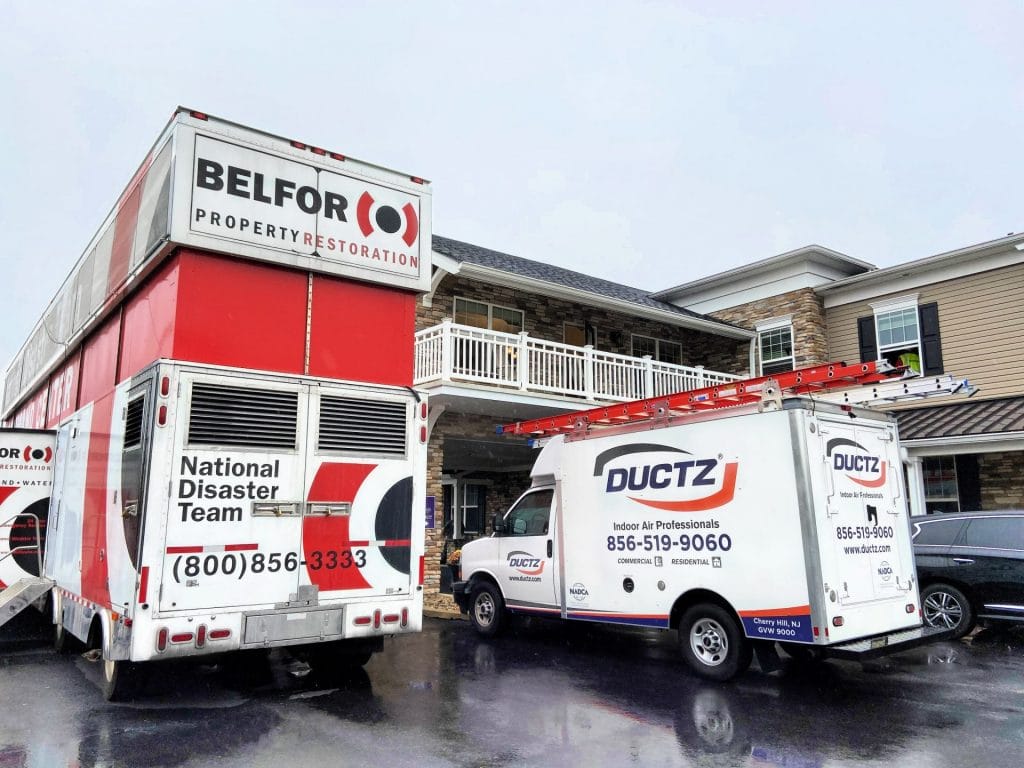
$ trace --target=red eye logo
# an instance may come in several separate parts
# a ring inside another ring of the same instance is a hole
[[[26,462],[37,461],[41,461],[44,463],[48,463],[52,460],[53,453],[52,449],[48,447],[44,449],[38,448],[33,448],[30,446],[26,446],[23,453],[23,457]]]
[[[365,192],[360,196],[357,206],[357,221],[364,236],[368,236],[378,229],[389,234],[397,233],[403,226],[403,213],[404,215],[404,231],[401,235],[404,242],[411,247],[418,235],[418,218],[412,203],[406,203],[399,211],[388,205],[381,205],[377,207],[371,222],[371,214],[376,202],[369,192]]]

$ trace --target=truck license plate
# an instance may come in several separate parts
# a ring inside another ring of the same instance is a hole
[[[879,638],[875,638],[871,640],[870,645],[871,649],[875,649],[885,647],[888,642],[888,637],[881,637]]]

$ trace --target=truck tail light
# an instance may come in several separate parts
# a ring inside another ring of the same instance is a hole
[[[160,395],[164,397],[168,396],[170,389],[170,384],[169,377],[165,376],[161,378]]]
[[[170,639],[171,643],[178,644],[190,642],[193,640],[193,633],[189,632],[182,632],[171,635]]]
[[[425,556],[421,555],[419,558],[419,566],[418,583],[421,587],[424,583],[425,565]]]
[[[158,411],[158,426],[165,426],[167,421],[167,405],[160,405]]]
[[[424,402],[420,404],[420,418],[424,420],[427,418],[428,412],[427,404]]]
[[[158,652],[162,652],[166,650],[168,639],[168,630],[165,628],[161,628],[157,634],[156,648]]]
[[[327,154],[326,150],[316,147],[310,147],[310,151],[316,155],[325,156]]]
[[[210,640],[216,640],[225,639],[229,637],[231,633],[229,629],[216,629],[210,631],[208,636]]]
[[[423,184],[425,183],[424,179],[421,178],[416,176],[410,176],[410,180],[415,183],[419,184]]]
[[[202,120],[208,120],[208,114],[197,111],[190,111],[190,116],[197,119]]]
[[[408,626],[408,608],[403,608],[401,614],[401,625],[403,628]]]
[[[205,624],[201,624],[198,628],[196,636],[196,648],[202,648],[205,646],[207,635],[207,629]]]
[[[400,615],[396,613],[397,614],[388,614],[383,616],[383,621],[385,624],[396,623],[400,620]]]
[[[907,614],[912,614],[914,613],[916,609],[915,605],[911,603],[912,604],[906,604],[905,609]]]
[[[835,616],[832,621],[832,625],[835,627],[840,627],[844,626],[844,618],[841,616]]]
[[[818,638],[820,634],[818,626],[813,626],[813,636]]]
[[[332,159],[339,161],[346,161],[346,156],[340,153],[330,152],[329,155]]]
[[[373,618],[373,625],[375,629],[379,629],[381,626],[381,611],[378,609],[374,611]]]
[[[427,429],[424,425],[420,427],[419,438],[421,443],[427,443]]]
[[[302,150],[306,149],[307,145],[301,142],[292,140],[294,141],[290,141],[290,145],[295,148]]]
[[[354,619],[354,624],[358,626],[366,626],[370,625],[372,620],[370,616],[361,616]]]

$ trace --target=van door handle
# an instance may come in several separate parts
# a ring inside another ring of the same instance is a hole
[[[974,559],[957,557],[954,557],[952,561],[963,564],[972,564],[975,562]]]
[[[547,557],[550,558],[553,556],[553,543],[550,538],[547,542]]]

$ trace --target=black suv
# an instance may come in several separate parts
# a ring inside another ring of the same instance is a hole
[[[1024,622],[1024,511],[1007,511],[943,513],[911,519],[916,567],[920,583],[923,616],[926,625],[956,630],[953,637],[962,637],[970,631],[978,621]]]

